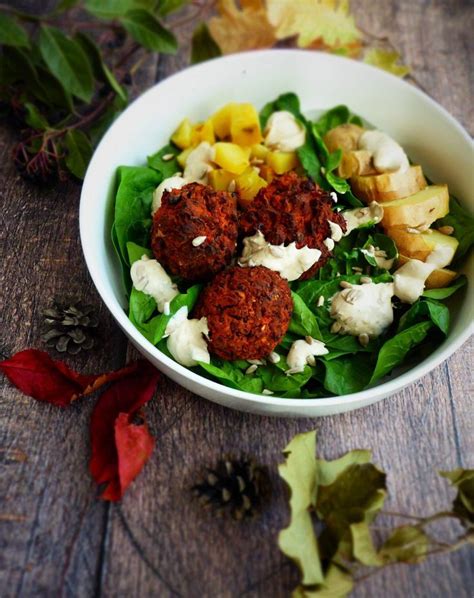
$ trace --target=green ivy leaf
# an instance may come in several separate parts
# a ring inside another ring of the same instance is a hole
[[[425,532],[418,527],[408,525],[395,528],[380,550],[379,554],[384,563],[402,562],[410,564],[422,562],[425,558],[430,544],[429,539]]]
[[[48,122],[35,105],[30,102],[25,102],[24,106],[26,110],[26,115],[25,120],[28,125],[34,129],[39,130],[46,130],[49,126]]]
[[[65,142],[68,153],[65,161],[68,168],[78,179],[83,179],[92,154],[92,146],[86,134],[78,130],[70,130],[66,133]]]
[[[222,55],[220,48],[211,35],[206,23],[201,23],[194,31],[192,36],[191,59],[191,63],[194,64],[218,57]]]
[[[86,102],[90,101],[92,97],[94,89],[94,81],[90,64],[86,55],[80,46],[74,41],[66,36],[58,29],[53,27],[42,25],[40,30],[39,43],[39,49],[44,60],[53,75],[61,82],[65,89],[73,95]]]
[[[458,492],[453,504],[453,511],[463,519],[465,524],[469,523],[474,524],[474,469],[468,469],[458,468],[451,471],[439,471],[440,475],[448,479]]]
[[[148,10],[152,12],[155,10],[158,3],[157,0],[85,0],[85,9],[97,17],[104,19],[113,19],[124,15],[127,11],[140,8]]]
[[[288,485],[291,493],[290,502],[291,517],[288,527],[280,532],[278,542],[280,548],[284,554],[295,562],[301,571],[303,585],[323,584],[324,578],[320,560],[318,546],[311,518],[310,509],[314,504],[317,484],[316,451],[316,431],[296,435],[284,450],[286,461],[278,467],[279,473]]]
[[[27,33],[12,17],[4,13],[0,13],[0,45],[20,47],[29,47],[29,42]]]
[[[90,37],[82,32],[75,33],[74,39],[81,47],[88,58],[93,70],[93,73],[97,79],[105,81],[111,87],[124,103],[128,102],[127,94],[125,90],[119,83],[114,75],[105,63],[102,57],[100,49]]]
[[[302,586],[298,587],[292,594],[292,598],[345,598],[350,594],[354,587],[354,582],[350,574],[339,566],[331,563],[324,579],[324,583],[320,585],[315,589],[309,589]]]
[[[189,0],[159,0],[158,7],[158,14],[163,17],[182,8],[185,5],[189,3]]]
[[[171,54],[176,52],[178,45],[177,41],[173,33],[163,27],[154,15],[142,9],[135,9],[127,12],[121,18],[121,23],[134,39],[142,46],[150,50],[167,54]]]
[[[352,543],[353,557],[362,564],[368,566],[373,566],[377,567],[382,565],[383,561],[376,549],[374,545],[368,524],[364,521],[350,524],[350,528]]]

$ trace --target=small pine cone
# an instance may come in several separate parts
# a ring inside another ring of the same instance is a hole
[[[98,319],[93,313],[93,307],[89,305],[84,305],[80,302],[73,302],[70,304],[61,304],[55,301],[53,306],[43,311],[45,330],[41,337],[48,347],[54,348],[61,353],[67,352],[74,355],[78,353],[82,350],[89,350],[94,346],[95,340],[95,330],[98,325]]]
[[[219,515],[230,513],[234,519],[240,520],[254,516],[262,507],[263,502],[268,496],[270,489],[269,477],[266,468],[258,465],[251,459],[243,457],[239,459],[229,456],[218,461],[215,468],[207,468],[203,481],[193,486],[192,491],[199,499],[202,505],[212,509]]]

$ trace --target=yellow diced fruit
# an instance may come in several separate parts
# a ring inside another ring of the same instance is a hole
[[[193,127],[192,138],[192,145],[195,146],[204,141],[210,143],[212,146],[215,142],[214,128],[211,120],[210,119],[205,122],[198,124]]]
[[[273,179],[275,177],[275,173],[271,167],[267,164],[264,164],[260,166],[260,176],[268,183],[270,183]]]
[[[255,158],[261,160],[265,160],[266,157],[270,150],[265,145],[261,144],[255,144],[251,146],[251,155],[250,153],[251,158]]]
[[[177,157],[178,164],[184,169],[186,165],[187,159],[190,153],[195,149],[191,146],[181,152]]]
[[[262,137],[260,127],[260,122],[258,114],[254,106],[249,103],[236,104],[231,112],[230,136],[233,142],[243,146],[249,146],[262,142]]]
[[[248,153],[245,148],[243,148],[236,144],[225,142],[219,142],[214,145],[215,151],[215,155],[214,162],[224,169],[237,175],[242,174],[249,165]]]
[[[193,127],[189,119],[185,118],[180,124],[171,137],[171,141],[177,146],[181,149],[186,149],[192,145],[192,141]]]
[[[208,174],[208,180],[210,185],[217,191],[227,191],[230,183],[236,178],[236,175],[223,169],[213,169]]]
[[[236,183],[236,189],[238,192],[238,199],[239,205],[243,208],[247,207],[257,194],[259,190],[267,185],[267,182],[262,178],[259,175],[253,167],[248,168],[240,175],[235,179]]]
[[[277,174],[282,174],[289,171],[295,169],[299,163],[296,152],[285,152],[277,151],[275,152],[269,152],[266,157],[266,162],[273,170]]]
[[[236,103],[229,103],[224,106],[211,116],[210,120],[212,121],[214,129],[215,135],[220,139],[224,139],[230,136],[231,122],[232,113]]]

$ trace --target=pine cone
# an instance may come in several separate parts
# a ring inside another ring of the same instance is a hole
[[[254,516],[261,508],[264,500],[268,496],[270,487],[269,478],[266,468],[258,465],[251,459],[242,457],[238,459],[229,456],[218,461],[217,465],[214,469],[207,468],[204,480],[200,483],[193,486],[192,490],[204,506],[212,508],[217,514],[222,515],[227,511],[235,520],[240,520]]]
[[[89,305],[84,305],[80,302],[74,302],[71,304],[61,304],[55,301],[52,307],[44,310],[43,314],[45,318],[44,322],[45,326],[45,331],[41,337],[48,347],[54,347],[58,352],[62,353],[67,352],[74,355],[78,353],[82,350],[89,350],[94,346],[95,340],[95,329],[98,325],[98,319],[93,313],[93,307]]]

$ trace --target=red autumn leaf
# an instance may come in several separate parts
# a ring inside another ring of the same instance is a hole
[[[133,419],[153,396],[159,376],[157,370],[146,361],[140,361],[137,368],[125,377],[113,383],[100,397],[94,409],[91,420],[91,437],[92,453],[90,463],[90,471],[97,484],[107,484],[101,498],[114,501],[120,500],[128,486],[141,470],[151,454],[154,442],[145,425],[138,426],[132,423]]]
[[[137,369],[137,362],[113,372],[105,374],[83,375],[71,370],[65,363],[53,359],[45,352],[33,349],[28,349],[17,353],[7,360],[0,362],[0,368],[11,382],[21,391],[37,400],[51,403],[58,406],[65,407],[79,397],[92,393],[104,384],[120,378]]]

